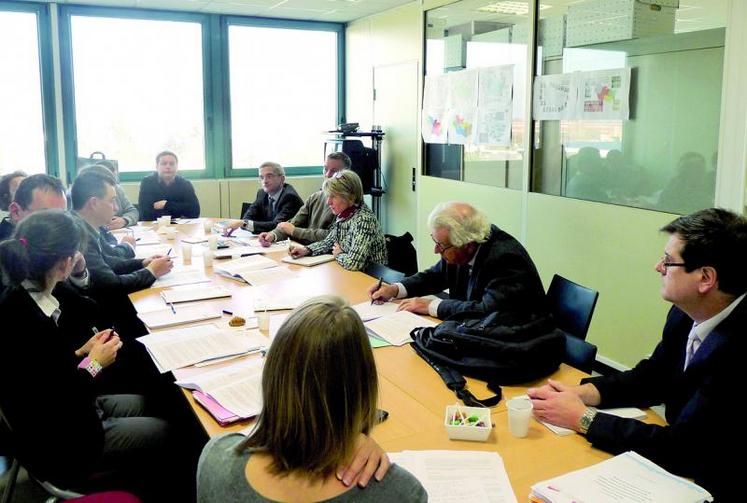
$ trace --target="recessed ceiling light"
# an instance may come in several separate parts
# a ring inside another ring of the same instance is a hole
[[[529,6],[528,2],[507,0],[493,3],[484,6],[477,9],[477,11],[501,14],[526,15],[529,11]],[[551,7],[547,5],[540,4],[540,11]]]

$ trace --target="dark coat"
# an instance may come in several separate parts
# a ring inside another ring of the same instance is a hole
[[[276,205],[276,209],[273,213],[270,203],[268,194],[262,189],[258,190],[254,201],[250,206],[242,217],[243,220],[252,220],[254,225],[254,232],[256,233],[272,231],[278,223],[288,221],[293,218],[303,204],[303,202],[291,184],[284,183],[282,191]]]

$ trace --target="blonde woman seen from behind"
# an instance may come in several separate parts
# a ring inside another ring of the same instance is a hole
[[[362,323],[356,312],[338,297],[324,296],[307,301],[289,316],[275,338],[267,356],[262,380],[264,407],[254,431],[246,438],[238,434],[228,434],[211,439],[203,452],[198,467],[197,486],[199,502],[330,501],[334,502],[427,501],[427,495],[418,481],[404,469],[393,465],[380,481],[373,479],[363,488],[357,485],[349,487],[339,480],[336,473],[354,457],[362,436],[369,434],[375,424],[378,387],[376,368],[371,348]]]

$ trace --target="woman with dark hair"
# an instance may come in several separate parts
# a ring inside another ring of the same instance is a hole
[[[0,210],[7,211],[10,204],[13,200],[17,187],[28,175],[23,171],[18,170],[7,174],[0,178]]]
[[[247,439],[235,433],[213,438],[203,452],[198,467],[198,502],[309,501],[357,502],[378,501],[428,501],[422,485],[408,472],[394,465],[380,482],[371,482],[364,488],[345,486],[334,474],[352,458],[359,437],[370,432],[376,420],[378,393],[377,373],[371,347],[361,320],[355,311],[338,297],[326,296],[307,301],[289,316],[280,329],[267,355],[262,380],[263,409],[255,428]]]
[[[5,383],[0,398],[0,408],[12,431],[10,440],[12,451],[37,478],[68,487],[86,487],[88,479],[94,473],[113,472],[119,481],[140,481],[150,461],[154,463],[166,437],[166,423],[159,419],[143,417],[143,398],[136,395],[96,396],[94,382],[97,375],[113,363],[122,344],[118,335],[111,329],[98,332],[74,352],[69,345],[77,337],[57,326],[62,307],[52,293],[54,287],[70,275],[83,238],[84,232],[70,215],[60,210],[42,210],[27,217],[17,225],[13,238],[0,242],[0,264],[3,280],[8,286],[0,299],[0,320],[14,320],[13,325],[20,328],[15,332],[6,331],[0,339],[0,382]],[[125,474],[138,471],[131,479]]]

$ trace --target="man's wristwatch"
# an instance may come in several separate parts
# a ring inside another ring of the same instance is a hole
[[[597,414],[597,409],[593,407],[587,407],[583,414],[579,420],[579,427],[580,433],[585,435],[588,431],[591,424]]]

